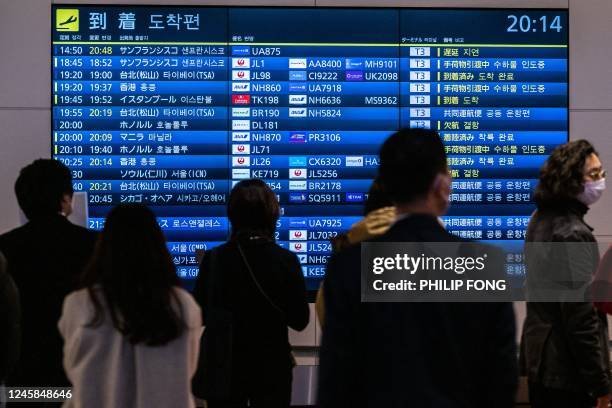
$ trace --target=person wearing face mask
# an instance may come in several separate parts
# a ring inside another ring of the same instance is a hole
[[[318,394],[318,408],[379,407],[513,408],[517,379],[515,323],[512,305],[508,303],[489,303],[485,305],[472,303],[361,303],[361,244],[356,244],[331,255],[324,282],[325,318],[320,355]],[[366,240],[372,242],[464,242],[445,230],[439,219],[448,210],[451,181],[444,144],[436,131],[423,129],[402,129],[388,138],[380,150],[379,180],[385,193],[396,208],[396,220],[383,235]]]
[[[39,159],[22,168],[15,184],[15,191],[18,203],[28,220],[27,224],[0,235],[0,250],[7,259],[9,272],[19,291],[21,299],[22,322],[21,353],[15,368],[5,383],[9,386],[70,386],[62,365],[62,341],[57,325],[61,312],[64,297],[78,287],[81,273],[93,251],[96,236],[94,232],[73,224],[66,218],[71,212],[73,189],[70,170],[60,161],[48,159]]]
[[[526,319],[524,323],[521,347],[521,365],[523,373],[528,377],[530,401],[533,408],[557,407],[577,408],[609,407],[611,386],[607,323],[605,314],[597,310],[592,302],[585,298],[528,298]],[[549,245],[549,252],[543,245],[541,251],[526,252],[527,280],[528,293],[534,282],[549,282],[547,288],[588,289],[595,273],[599,259],[596,241],[590,226],[586,224],[584,217],[590,207],[596,203],[605,189],[605,173],[595,148],[587,140],[578,140],[556,147],[542,168],[534,196],[537,208],[530,221],[526,237],[526,243],[557,242],[576,244],[572,245]]]

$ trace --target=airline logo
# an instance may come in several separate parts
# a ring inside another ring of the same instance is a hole
[[[307,169],[305,168],[292,168],[294,169],[289,169],[289,178],[292,179],[306,179],[307,177]]]
[[[346,71],[345,77],[346,79],[346,81],[363,81],[364,78],[363,73],[362,71]]]
[[[250,55],[250,46],[232,46],[232,55],[241,56]]]
[[[289,136],[289,142],[292,143],[303,143],[307,142],[306,135],[305,133],[292,132]]]
[[[289,159],[289,166],[292,167],[306,167],[307,163],[307,157],[305,156],[290,156]]]
[[[250,92],[251,86],[250,88],[250,83],[245,83],[240,82],[236,83],[232,83],[232,92]]]
[[[362,69],[364,65],[364,61],[359,59],[346,59],[345,62],[345,69],[351,70],[358,69]]]
[[[363,156],[346,156],[345,161],[345,166],[348,167],[363,167],[364,163],[364,159]]]
[[[233,70],[232,73],[232,80],[241,81],[245,81],[250,80],[250,71],[248,70]]]
[[[362,193],[346,193],[346,201],[349,202],[363,202],[364,200],[364,194]]]
[[[305,108],[289,108],[289,117],[306,117],[307,115],[307,109]]]
[[[232,170],[232,179],[246,179],[250,178],[250,171],[249,169],[235,168],[233,169]]]
[[[250,115],[250,108],[238,108],[234,107],[233,109],[232,107],[232,116],[235,117],[249,117]]]
[[[308,239],[307,238],[307,230],[290,230],[289,233],[289,239],[292,240],[297,240],[299,241]]]
[[[307,263],[307,255],[305,254],[297,254],[299,262],[303,264],[306,263]]]
[[[289,80],[292,81],[306,81],[307,77],[307,75],[306,71],[289,71]]]
[[[232,132],[232,141],[237,142],[246,142],[250,141],[250,132]]]
[[[294,105],[303,105],[307,103],[307,95],[289,95],[289,104]]]
[[[250,130],[250,120],[232,120],[232,130]]]
[[[250,154],[250,145],[246,144],[233,144],[232,147],[232,154]]]
[[[302,266],[302,273],[304,277],[308,277],[309,275],[309,268],[306,266]]]
[[[232,68],[239,68],[243,69],[246,68],[250,68],[250,58],[232,58]]]
[[[289,183],[289,190],[306,190],[307,188],[307,183],[306,181],[290,180]]]
[[[289,245],[289,249],[294,252],[303,253],[307,252],[306,247],[307,249],[307,243],[305,242],[290,242]]]
[[[292,228],[303,228],[307,226],[307,222],[305,218],[303,218],[293,217],[289,219],[289,227]],[[306,196],[303,194],[302,194],[302,195]]]
[[[232,167],[249,167],[250,165],[250,157],[248,156],[232,156]]]
[[[290,193],[289,196],[289,202],[292,203],[301,203],[306,202],[307,198],[305,193]],[[305,227],[305,223],[304,221],[304,225]]]
[[[306,69],[307,67],[307,59],[303,58],[290,58],[289,61],[289,69]]]
[[[232,95],[232,104],[237,105],[246,105],[250,104],[250,95],[240,94],[235,94],[237,95]]]
[[[307,86],[306,84],[296,83],[293,83],[289,84],[289,92],[306,92],[307,88]]]

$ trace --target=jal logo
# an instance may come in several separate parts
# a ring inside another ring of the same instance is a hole
[[[232,165],[236,167],[246,167],[250,166],[250,157],[248,156],[234,156],[232,159]]]
[[[290,250],[294,251],[295,252],[306,252],[306,243],[298,242],[290,242]]]
[[[305,230],[291,230],[290,233],[290,239],[293,240],[306,240],[307,236],[307,231]]]
[[[290,178],[295,179],[305,179],[307,175],[307,169],[305,168],[300,168],[296,169],[290,169]]]
[[[233,71],[232,72],[232,79],[235,80],[250,80],[250,71],[246,70],[235,70]]]
[[[236,144],[232,145],[232,154],[250,154],[250,145],[240,144]]]
[[[233,58],[232,61],[232,68],[250,68],[250,59],[248,58]]]
[[[298,252],[299,251],[302,249],[302,244],[298,243],[296,245],[295,243],[295,248]]]

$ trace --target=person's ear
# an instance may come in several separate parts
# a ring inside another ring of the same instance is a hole
[[[72,213],[73,209],[72,206],[73,194],[69,194],[67,193],[63,195],[61,203],[61,211],[63,215],[68,216]]]

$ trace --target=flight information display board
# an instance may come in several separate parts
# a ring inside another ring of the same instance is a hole
[[[188,281],[197,275],[196,251],[224,242],[230,234],[225,205],[233,184],[244,178],[260,178],[268,182],[279,198],[282,210],[276,237],[278,243],[297,253],[310,289],[316,289],[331,250],[330,239],[361,218],[368,190],[377,171],[379,147],[385,138],[402,126],[438,129],[445,143],[453,176],[452,207],[444,220],[450,232],[469,239],[521,242],[534,205],[532,195],[539,168],[554,147],[568,140],[568,16],[566,10],[462,9],[167,7],[55,5],[52,14],[52,154],[71,168],[76,191],[88,191],[90,228],[102,229],[108,209],[119,203],[146,203],[156,212],[180,276]],[[405,174],[407,184],[419,174]]]

